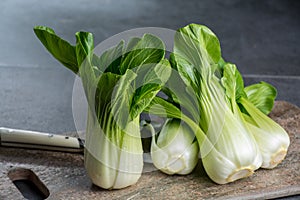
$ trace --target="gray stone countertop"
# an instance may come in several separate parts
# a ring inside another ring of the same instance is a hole
[[[120,190],[104,190],[93,185],[87,175],[83,165],[83,156],[79,154],[66,153],[35,150],[31,150],[0,147],[0,199],[23,199],[22,195],[16,188],[6,174],[12,169],[19,168],[31,169],[47,187],[50,193],[49,199],[57,200],[72,199],[88,199],[86,200],[99,199],[240,199],[267,199],[276,198],[293,195],[300,194],[300,155],[299,151],[300,147],[300,109],[293,105],[282,101],[278,101],[270,116],[288,132],[291,142],[286,158],[275,168],[271,170],[259,169],[250,177],[231,183],[223,185],[219,185],[212,182],[206,174],[203,167],[200,162],[196,168],[190,175],[182,176],[175,175],[171,176],[162,173],[157,170],[150,164],[145,164],[143,173],[137,184],[131,186]],[[296,199],[298,196],[293,196],[289,199]]]

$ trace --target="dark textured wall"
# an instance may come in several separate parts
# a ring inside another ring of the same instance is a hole
[[[75,129],[72,118],[71,99],[74,76],[71,72],[65,69],[47,53],[34,35],[32,29],[34,25],[46,25],[52,27],[60,35],[74,43],[74,33],[79,30],[94,32],[96,43],[100,42],[114,34],[133,28],[153,26],[176,29],[190,23],[199,23],[207,25],[217,34],[221,42],[223,55],[226,59],[236,64],[245,77],[245,83],[248,84],[263,80],[274,84],[278,89],[278,99],[288,101],[300,106],[300,57],[300,19],[300,2],[296,0],[272,0],[267,1],[251,0],[246,1],[196,0],[185,1],[177,0],[154,0],[150,1],[132,0],[111,0],[45,1],[31,0],[27,1],[8,0],[0,2],[0,45],[0,126],[4,126],[45,131],[63,132]]]

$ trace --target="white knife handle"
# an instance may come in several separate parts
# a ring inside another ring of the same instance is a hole
[[[0,130],[0,145],[4,146],[19,147],[31,148],[40,149],[53,150],[71,152],[83,152],[83,142],[78,138],[59,135],[32,131],[13,129],[1,127]]]

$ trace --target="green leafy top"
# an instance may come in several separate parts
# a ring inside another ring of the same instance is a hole
[[[196,91],[200,86],[200,80],[204,70],[207,71],[203,74],[209,73],[210,74],[212,70],[210,68],[215,66],[221,58],[221,53],[220,44],[218,39],[212,31],[205,26],[196,24],[191,24],[178,30],[175,35],[174,44],[174,48],[173,53],[170,58],[170,62],[172,63],[172,67],[178,70],[179,73],[186,85],[190,85]]]
[[[150,34],[146,34],[141,38],[132,38],[125,47],[123,41],[107,50],[102,55],[98,56],[93,53],[94,46],[93,35],[87,32],[76,32],[76,45],[73,46],[55,34],[53,30],[49,28],[41,26],[36,26],[33,30],[49,52],[65,66],[81,77],[90,108],[94,111],[101,125],[105,124],[112,119],[121,127],[125,128],[127,123],[135,119],[147,107],[166,81],[167,81],[170,75],[171,69],[168,61],[164,59],[165,53],[165,48],[163,42],[155,36]]]
[[[53,56],[55,58],[65,66],[71,70],[75,73],[79,72],[78,71],[78,66],[76,56],[76,50],[75,46],[70,45],[68,42],[62,39],[56,35],[54,31],[50,28],[42,26],[36,26],[34,29],[35,34],[46,48]]]
[[[246,98],[267,115],[271,111],[276,95],[275,88],[264,82],[244,88],[242,76],[233,64],[225,62],[221,56],[221,50],[219,41],[215,34],[208,28],[202,25],[191,24],[178,30],[175,35],[174,50],[170,57],[171,64],[178,74],[173,72],[169,80],[171,72],[169,62],[164,59],[165,49],[163,42],[158,38],[150,34],[146,34],[141,38],[132,38],[125,47],[125,41],[120,41],[117,45],[112,47],[99,56],[93,53],[94,45],[93,34],[85,32],[76,32],[76,45],[72,45],[55,34],[51,28],[40,26],[34,27],[34,32],[49,52],[65,66],[81,77],[90,107],[95,109],[95,113],[98,118],[104,118],[105,113],[112,113],[115,119],[121,120],[120,124],[125,124],[136,117],[147,107],[157,102],[170,108],[168,115],[173,116],[179,117],[183,112],[195,121],[199,121],[200,117],[199,112],[201,101],[205,108],[209,106],[212,99],[225,99],[217,93],[210,93],[215,96],[209,96],[209,92],[205,90],[208,82],[212,82],[212,88],[222,85],[229,100],[236,99],[242,109],[239,99]],[[169,102],[154,96],[162,89],[169,97]],[[208,100],[202,100],[201,95],[205,96]],[[161,87],[168,81],[166,87]]]
[[[271,85],[267,83],[262,81],[262,82],[255,84],[250,85],[246,87],[244,89],[247,96],[248,100],[252,103],[261,111],[266,115],[270,113],[273,107],[275,99],[277,95],[277,90]]]
[[[222,84],[226,92],[226,95],[228,99],[231,103],[231,108],[233,112],[237,112],[238,111],[233,109],[235,109],[237,105],[236,102],[242,97],[247,97],[245,92],[244,91],[244,83],[241,75],[234,64],[228,63],[226,63],[223,67],[223,75],[221,79]]]

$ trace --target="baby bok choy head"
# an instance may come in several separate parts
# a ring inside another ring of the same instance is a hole
[[[185,175],[191,173],[197,164],[198,160],[199,149],[197,141],[195,140],[195,136],[192,130],[186,124],[182,122],[178,119],[167,119],[159,133],[157,137],[155,135],[155,131],[151,124],[144,124],[148,126],[152,134],[151,153],[152,162],[156,168],[165,173],[171,175],[176,174]]]
[[[267,116],[272,109],[277,92],[275,88],[271,85],[265,82],[261,82],[246,87],[245,92],[248,96],[239,99],[241,106],[245,112],[243,116],[247,122],[249,129],[254,136],[256,141],[260,148],[263,159],[262,168],[266,168],[270,169],[275,167],[283,160],[286,155],[290,142],[289,136],[286,132],[282,127]]]
[[[278,124],[266,115],[260,110],[256,107],[250,101],[245,98],[241,98],[240,101],[241,105],[244,107],[248,114],[244,114],[245,119],[248,127],[251,133],[253,134],[262,154],[263,162],[261,167],[264,168],[271,169],[275,167],[285,158],[290,142],[289,136],[283,128]]]
[[[230,102],[234,104],[238,103],[240,111],[242,112],[242,116],[249,131],[253,135],[262,155],[262,168],[270,169],[275,167],[283,160],[286,155],[290,141],[287,133],[282,127],[267,116],[270,112],[272,110],[277,93],[276,89],[271,85],[263,81],[259,83],[250,85],[244,88],[242,77],[234,65],[227,63],[223,61],[221,71],[223,74],[222,80],[225,88],[230,97],[231,90],[233,85],[236,85],[235,90],[236,96],[235,94],[236,103],[233,95]],[[237,106],[232,105],[233,108]]]
[[[109,49],[100,56],[95,55],[93,51],[94,47],[93,37],[91,33],[81,32],[76,32],[76,46],[71,45],[57,36],[52,29],[38,26],[34,28],[35,33],[50,53],[63,64],[81,77],[86,97],[88,101],[88,114],[84,157],[85,167],[89,176],[94,184],[107,189],[117,189],[126,187],[136,183],[141,175],[143,166],[143,155],[139,124],[139,118],[140,114],[148,105],[167,80],[169,76],[171,68],[168,61],[164,59],[165,50],[164,45],[160,39],[150,34],[146,34],[140,38],[132,38],[126,46],[123,41]]]
[[[222,78],[224,82],[228,81],[230,77],[235,76],[236,92],[236,102],[238,102],[240,110],[242,112],[242,118],[244,119],[246,126],[251,134],[253,135],[262,155],[262,163],[261,167],[270,169],[275,167],[283,160],[286,155],[290,142],[289,137],[285,130],[278,124],[268,117],[266,114],[270,113],[272,109],[277,92],[275,88],[271,85],[265,82],[262,82],[248,86],[245,89],[243,85],[242,78],[238,71],[234,66],[229,64],[225,64],[223,70],[223,78]],[[231,84],[226,84],[224,85],[227,90],[231,90],[233,83],[228,82]],[[236,104],[234,100],[232,103]]]
[[[218,69],[218,63],[222,60],[219,41],[213,32],[205,26],[195,24],[191,24],[178,30],[175,36],[174,45],[174,51],[171,55],[170,60],[172,66],[176,71],[179,77],[172,84],[173,74],[165,87],[169,87],[168,95],[180,108],[174,106],[172,102],[156,97],[147,109],[151,113],[159,115],[166,113],[169,117],[178,118],[182,120],[190,126],[197,138],[203,165],[209,177],[217,183],[222,184],[234,181],[248,176],[261,166],[262,160],[260,152],[252,134],[249,133],[235,100],[236,96],[235,92],[237,85],[235,76],[231,75],[226,79],[221,80],[220,74],[216,74]],[[182,87],[177,86],[181,79],[184,84]],[[225,90],[224,84],[230,86],[230,90]]]
[[[234,71],[235,67],[233,65],[227,66],[230,72],[226,78],[222,80],[216,75],[218,64],[221,59],[221,53],[219,41],[212,31],[206,27],[201,25],[191,24],[179,30],[175,38],[174,47],[173,62],[175,66],[186,85],[191,85],[196,95],[198,100],[200,120],[199,124],[206,136],[204,142],[199,142],[202,161],[207,174],[216,182],[221,184],[233,181],[250,175],[261,166],[262,160],[258,147],[253,137],[249,132],[245,124],[241,114],[235,101],[236,89],[237,86]],[[225,91],[224,84],[229,86]]]

